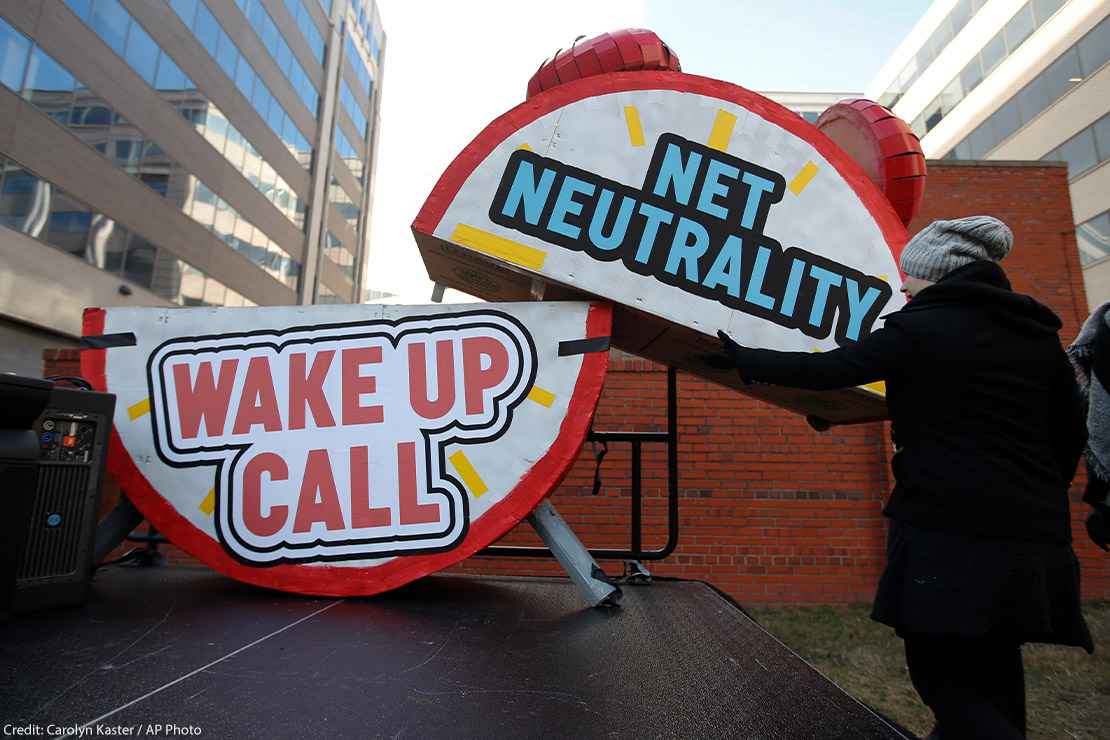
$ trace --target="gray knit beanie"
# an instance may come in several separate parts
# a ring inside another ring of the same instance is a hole
[[[1012,247],[1013,235],[1010,229],[998,219],[988,216],[971,216],[959,219],[934,221],[913,237],[906,245],[901,253],[900,266],[905,275],[934,282],[938,281],[954,270],[977,260],[992,260],[996,262],[1004,258]]]

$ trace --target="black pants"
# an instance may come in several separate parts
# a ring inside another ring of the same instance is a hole
[[[941,635],[904,634],[907,664],[914,687],[935,715],[940,738],[944,740],[1011,738],[1024,738],[1026,729],[1025,686],[1021,651],[1019,643],[983,638],[965,638]]]

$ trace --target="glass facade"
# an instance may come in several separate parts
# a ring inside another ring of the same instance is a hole
[[[60,188],[11,160],[0,158],[0,225],[43,242],[105,272],[122,277],[176,304],[186,306],[241,306],[254,304],[212,277],[156,246],[144,237],[79,201]]]
[[[926,108],[910,125],[920,138],[931,130],[947,115],[989,74],[1065,4],[1066,0],[1034,0],[1021,7],[1004,26]]]
[[[351,230],[357,234],[361,211],[334,176],[332,176],[329,186],[329,203],[335,207]]]
[[[215,115],[222,117],[211,103],[197,91],[194,84],[116,0],[66,0],[67,4],[105,40],[121,36],[125,39],[123,57],[135,71],[160,91],[187,90],[193,93],[187,98],[182,96],[166,97],[168,102],[178,108],[188,120],[189,116],[185,111],[195,111],[200,105],[213,109]],[[227,140],[246,143],[246,139],[223,118],[228,137],[206,137],[210,144],[281,212],[299,228],[303,228],[305,207],[303,201],[258,153],[253,147],[249,147],[250,156],[244,157],[239,150],[227,144]],[[120,26],[109,27],[98,14],[111,8],[111,22]],[[131,52],[136,39],[140,39],[139,48],[144,51],[140,54]]]
[[[311,166],[313,150],[307,139],[218,22],[203,0],[164,0],[170,4],[185,25],[191,29],[197,39],[260,116],[307,170]],[[316,110],[312,107],[311,111],[315,117]]]
[[[926,67],[932,63],[986,2],[986,0],[958,0],[955,7],[943,18],[938,26],[910,61],[905,65],[888,90],[881,95],[879,101],[883,106],[892,107],[918,78]]]
[[[157,199],[132,190],[132,203],[102,200],[88,180],[57,170],[48,152],[0,151],[0,236],[18,231],[113,275],[119,275],[179,305],[249,305],[242,296],[293,295],[273,292],[272,278],[296,292],[298,302],[346,303],[362,296],[355,275],[366,246],[365,187],[372,163],[366,141],[373,130],[374,92],[385,37],[373,0],[342,3],[344,13],[333,50],[328,41],[332,0],[151,0],[125,5],[126,0],[62,0],[73,14],[53,26],[24,26],[21,18],[0,19],[0,82],[27,101],[28,126],[41,126],[44,140],[73,152],[69,137],[75,137],[104,159],[77,157],[91,169],[110,166],[145,184]],[[176,209],[259,268],[255,271],[240,261],[224,275],[207,275],[176,256],[184,246],[178,234],[137,233],[122,224],[150,224],[148,210],[192,233],[193,239],[218,252],[221,247],[161,205]],[[295,234],[236,181],[225,160],[302,234],[297,244],[278,245],[259,225],[285,240]],[[296,175],[269,132],[250,122],[235,94],[242,96],[308,175],[293,177],[298,192],[276,170]],[[223,159],[214,160],[189,133],[152,105],[151,89]],[[107,62],[118,66],[114,53],[136,74],[122,71],[109,80],[78,78]],[[313,285],[302,285],[302,267],[290,251],[323,261]],[[147,5],[172,9],[176,19],[148,23]],[[191,34],[209,57],[178,53]],[[72,47],[78,21],[97,37]],[[314,151],[325,125],[333,134],[329,150]],[[98,169],[106,185],[130,186],[108,170]],[[339,68],[329,70],[325,63],[332,52],[341,55]],[[212,81],[213,90],[200,90],[196,78]],[[38,168],[58,181],[48,182],[31,172]],[[311,209],[307,198],[320,191],[321,202]],[[78,199],[98,204],[106,213],[96,212]],[[280,82],[267,53],[286,80]],[[189,141],[190,149],[168,137]],[[224,112],[234,113],[239,129]],[[145,101],[132,109],[129,99]],[[335,101],[323,106],[325,94]],[[268,162],[259,150],[273,154]]]
[[[267,49],[277,65],[314,118],[318,115],[319,94],[311,80],[299,62],[260,0],[235,0],[247,18],[259,39]]]
[[[349,303],[349,301],[330,290],[325,284],[319,283],[315,303],[323,305],[332,304],[344,304]]]
[[[354,257],[351,253],[332,232],[326,231],[323,246],[323,253],[325,257],[335,263],[348,278],[354,280]]]
[[[964,159],[981,159],[1021,127],[1027,124],[1083,80],[1094,73],[1110,60],[1110,15],[1063,53],[947,153],[945,158]]]
[[[304,229],[306,216],[306,204],[242,134],[227,119],[215,105],[201,97],[179,102],[177,107],[182,116],[258,190],[288,219],[299,229]]]
[[[369,49],[371,57],[376,64],[379,60],[384,36],[377,6],[373,0],[350,0],[350,11],[352,19],[352,27]],[[331,2],[327,0],[330,7]]]
[[[1081,264],[1085,267],[1110,256],[1110,209],[1077,226],[1076,232]]]
[[[358,103],[346,80],[340,79],[340,100],[345,110],[361,134],[364,139],[368,136],[368,120],[366,115]]]
[[[1069,139],[1052,151],[1045,155],[1040,159],[1054,161],[1061,160],[1067,162],[1069,171],[1069,178],[1075,179],[1097,165],[1110,159],[1110,114],[1107,114],[1093,124]]]
[[[349,34],[345,38],[345,56],[361,85],[368,95],[372,95],[372,76],[361,54]]]
[[[17,57],[5,58],[5,78],[23,78],[22,87],[15,90],[26,100],[81,141],[107,158],[112,164],[138,179],[271,275],[291,288],[296,288],[300,273],[300,263],[291,258],[274,242],[221,199],[215,197],[222,217],[218,220],[204,208],[202,195],[212,192],[202,181],[167,155],[158,144],[112,108],[104,99],[82,84],[68,70],[27,39],[27,44],[13,44],[11,48],[26,48],[27,54],[21,63]],[[0,37],[23,36],[0,19]],[[189,107],[190,91],[179,91],[176,97],[180,105]],[[241,234],[250,234],[246,241],[239,240]],[[202,98],[192,105],[204,105]],[[21,66],[26,75],[17,73]]]
[[[361,183],[363,182],[363,175],[364,171],[362,158],[358,154],[339,126],[334,126],[335,144],[336,152],[355,178]]]
[[[284,0],[285,7],[296,24],[301,34],[305,39],[317,61],[321,66],[323,65],[326,45],[324,40],[312,18],[311,12],[306,4],[312,0]]]

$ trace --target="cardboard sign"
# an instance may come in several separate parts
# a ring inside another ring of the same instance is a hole
[[[541,92],[492,123],[450,165],[418,214],[412,228],[432,279],[489,300],[598,296],[616,303],[613,342],[622,349],[700,374],[788,407],[835,422],[882,418],[886,413],[881,391],[855,389],[832,394],[742,385],[734,372],[713,371],[700,358],[717,347],[716,332],[723,329],[745,345],[812,353],[856,342],[880,325],[882,315],[902,307],[897,257],[907,233],[891,206],[861,168],[817,129],[783,107],[734,85],[676,72],[638,72],[595,75]]]
[[[84,351],[81,371],[97,386],[119,397],[109,466],[127,494],[148,519],[176,545],[220,571],[249,582],[306,593],[339,595],[374,594],[457,562],[494,541],[527,514],[558,484],[584,441],[607,367],[611,311],[585,302],[470,306],[325,306],[234,309],[88,309],[85,321],[87,335],[102,335],[109,348]],[[134,345],[111,346],[113,338],[134,333]]]

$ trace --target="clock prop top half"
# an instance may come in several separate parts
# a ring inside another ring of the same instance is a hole
[[[489,123],[448,166],[411,225],[431,279],[488,301],[604,299],[614,306],[612,342],[617,348],[670,365],[833,424],[882,419],[886,413],[883,385],[822,392],[744,385],[733,371],[714,369],[703,360],[717,348],[717,330],[725,330],[744,345],[794,351],[821,351],[857,342],[882,324],[882,316],[903,306],[898,257],[924,192],[925,162],[916,135],[886,108],[867,100],[844,100],[827,109],[814,124],[769,99],[734,84],[681,72],[678,57],[652,31],[624,30],[580,41],[543,63],[527,85],[527,100]]]

